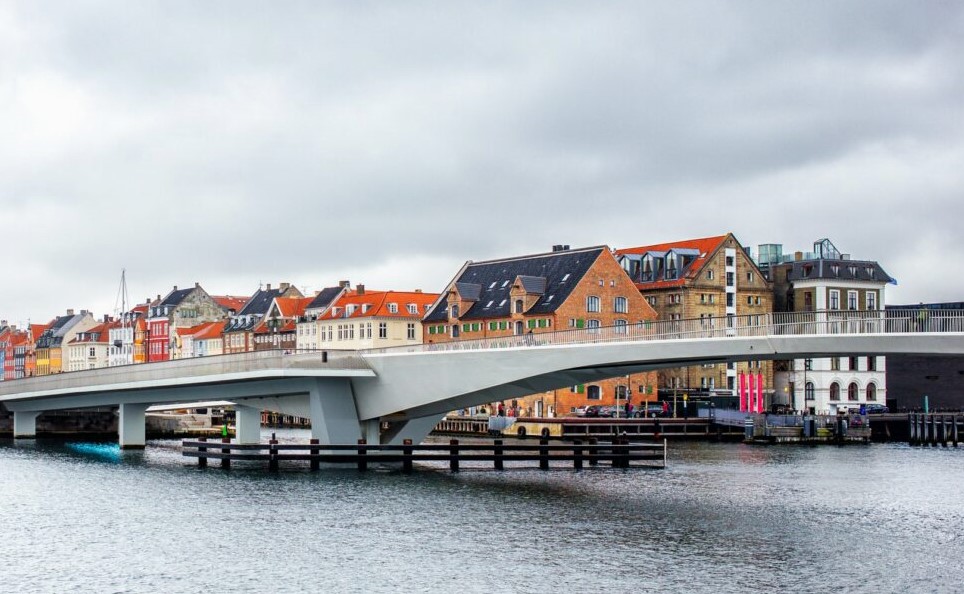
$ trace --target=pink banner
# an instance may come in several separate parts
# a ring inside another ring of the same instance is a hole
[[[764,385],[764,378],[762,374],[757,374],[756,378],[757,378],[756,384],[757,390],[758,408],[758,412],[761,413],[765,412]]]
[[[747,389],[746,375],[741,372],[739,376],[740,407],[740,412],[748,412]]]
[[[754,413],[760,412],[757,409],[757,404],[755,388],[755,383],[756,379],[754,374],[750,373],[747,373],[748,392],[749,408],[749,412]]]

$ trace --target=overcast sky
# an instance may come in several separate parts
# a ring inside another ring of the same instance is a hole
[[[250,295],[262,283],[291,282],[312,291],[345,279],[376,289],[440,291],[464,262],[547,251],[553,245],[627,247],[734,232],[742,244],[783,243],[785,251],[806,250],[824,236],[855,258],[877,260],[900,284],[886,288],[888,304],[964,299],[964,2],[514,2],[130,2],[0,0],[0,215],[4,248],[0,316],[14,323],[45,322],[71,308],[113,314],[123,268],[132,302],[199,282],[211,294]]]

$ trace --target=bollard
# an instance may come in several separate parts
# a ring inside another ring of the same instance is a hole
[[[358,453],[358,461],[357,466],[359,471],[363,471],[367,470],[367,460],[365,459],[367,452],[367,448],[363,447],[367,444],[367,439],[358,439],[357,443],[359,444]]]
[[[574,470],[581,470],[583,467],[582,450],[581,446],[582,444],[581,440],[573,440],[573,451],[574,457],[573,462],[574,466]]]
[[[403,472],[408,473],[412,473],[412,439],[403,439],[403,446],[402,450],[403,454]]]
[[[548,439],[542,438],[539,443],[540,443],[539,452],[539,462],[541,470],[548,470],[549,464]]]
[[[458,445],[459,443],[457,439],[450,439],[450,468],[451,472],[459,472],[459,450]]]
[[[497,470],[504,470],[503,457],[503,440],[497,438],[494,442],[494,468]]]
[[[310,448],[310,454],[312,457],[310,461],[310,469],[313,471],[320,469],[320,461],[315,457],[319,455],[319,448]],[[317,445],[321,442],[316,438],[311,438],[309,442],[311,446],[312,445]]]
[[[231,462],[230,458],[221,458],[221,468],[230,468]],[[222,448],[221,450],[222,454],[226,454],[230,455],[232,449],[228,448]],[[230,438],[226,437],[222,437],[222,444],[230,444]]]
[[[277,472],[279,468],[278,459],[278,452],[277,447],[278,441],[274,438],[274,434],[272,434],[272,438],[269,442],[269,472]]]
[[[207,457],[203,455],[198,457],[198,467],[202,468],[207,466]],[[198,453],[206,453],[207,451],[206,446],[198,446]],[[202,443],[206,442],[208,440],[204,437],[200,437],[198,441]]]

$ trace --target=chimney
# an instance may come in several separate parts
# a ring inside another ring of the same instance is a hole
[[[272,289],[272,286],[269,282],[266,286],[266,290],[269,291],[273,290]]]
[[[279,286],[280,290],[283,292],[290,288],[290,283],[285,282],[281,282]]]
[[[67,308],[66,313],[69,316],[73,316],[74,314],[74,310],[72,309],[68,309]]]
[[[104,314],[104,317],[103,322],[106,323],[110,322],[110,319],[108,314]]]
[[[178,288],[175,284],[173,287],[173,291],[177,291],[178,289]]]
[[[199,282],[195,282],[195,283],[194,287],[196,288],[200,288]]]
[[[558,244],[552,246],[552,251],[555,252],[567,251],[571,248],[570,247],[569,245]]]
[[[363,284],[357,284],[356,287],[356,294],[359,295],[364,295],[365,293],[365,285]]]
[[[802,261],[803,259],[803,253],[800,251],[796,251],[794,254],[794,261]]]
[[[415,291],[414,292],[418,294],[422,293],[422,289],[415,289]]]
[[[341,280],[343,281],[339,281],[339,287],[342,288],[349,288],[350,286],[350,281],[348,280]]]

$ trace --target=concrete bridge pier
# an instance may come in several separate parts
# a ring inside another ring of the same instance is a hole
[[[236,442],[240,444],[256,444],[260,443],[261,437],[261,408],[252,406],[242,405],[235,404],[235,408]]]
[[[362,425],[359,418],[349,378],[318,378],[311,382],[308,392],[309,415],[311,420],[311,435],[322,444],[354,444],[361,437],[366,437],[362,432]],[[377,419],[374,428],[377,436]]]
[[[380,429],[381,424],[379,419],[372,419],[370,420],[366,420],[360,421],[360,425],[362,437],[369,444],[381,444]]]
[[[381,443],[387,445],[402,445],[405,439],[410,439],[413,444],[419,444],[424,440],[445,415],[432,415],[432,416],[408,419],[392,423],[388,430],[381,437]]]
[[[118,426],[119,442],[121,449],[144,449],[146,445],[146,425],[145,414],[149,404],[119,404],[119,417]]]
[[[36,420],[41,412],[27,411],[14,411],[14,415],[13,432],[14,438],[36,438]]]

